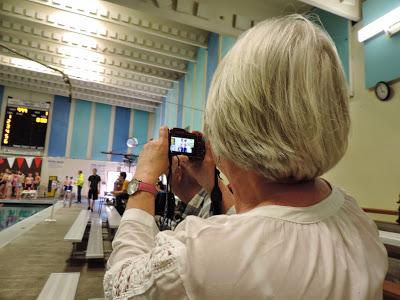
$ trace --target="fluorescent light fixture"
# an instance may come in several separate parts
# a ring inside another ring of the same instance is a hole
[[[400,30],[400,22],[396,23],[389,27],[387,31],[386,31],[389,36],[391,36],[399,32]]]
[[[383,31],[385,32],[389,32],[391,26],[395,24],[400,22],[400,6],[381,17],[367,25],[358,31],[358,38],[359,42],[363,42],[378,34]]]

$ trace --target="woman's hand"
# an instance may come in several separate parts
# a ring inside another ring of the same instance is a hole
[[[193,178],[210,194],[214,187],[215,181],[215,169],[216,165],[212,154],[211,149],[209,142],[205,142],[205,156],[203,161],[192,161],[185,157],[180,156],[182,167],[184,167]],[[192,133],[197,133],[196,131]]]
[[[169,132],[167,127],[161,127],[159,133],[159,137],[157,140],[153,140],[147,143],[144,147],[139,157],[134,178],[138,179],[144,182],[153,184],[157,181],[159,177],[167,171],[169,164],[168,156]]]

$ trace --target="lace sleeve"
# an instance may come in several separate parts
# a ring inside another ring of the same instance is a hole
[[[173,299],[186,299],[186,294],[180,274],[183,260],[185,256],[185,248],[183,244],[177,240],[167,235],[161,233],[156,236],[155,245],[151,252],[126,259],[112,267],[106,273],[104,280],[104,287],[105,299],[133,299],[139,296],[149,299],[168,299],[168,295],[173,295]]]

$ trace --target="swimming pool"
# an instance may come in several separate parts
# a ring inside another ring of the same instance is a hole
[[[48,205],[29,205],[25,204],[17,205],[6,204],[0,208],[0,231],[9,227],[35,214],[39,212],[48,207]]]

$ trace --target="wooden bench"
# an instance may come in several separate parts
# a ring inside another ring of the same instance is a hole
[[[83,236],[85,232],[86,227],[91,215],[91,214],[90,210],[81,210],[80,214],[78,216],[73,224],[63,239],[67,241],[78,242],[82,241]]]
[[[37,299],[40,300],[55,300],[53,299],[62,300],[74,300],[76,294],[80,273],[51,273],[45,285],[41,291]]]
[[[88,243],[86,253],[86,258],[91,259],[95,259],[104,258],[103,242],[102,227],[102,221],[101,217],[96,214],[93,214],[91,219],[91,223]]]
[[[116,211],[115,207],[106,207],[106,211],[108,220],[109,227],[112,229],[117,229],[119,226],[121,221],[121,217],[117,210]]]

